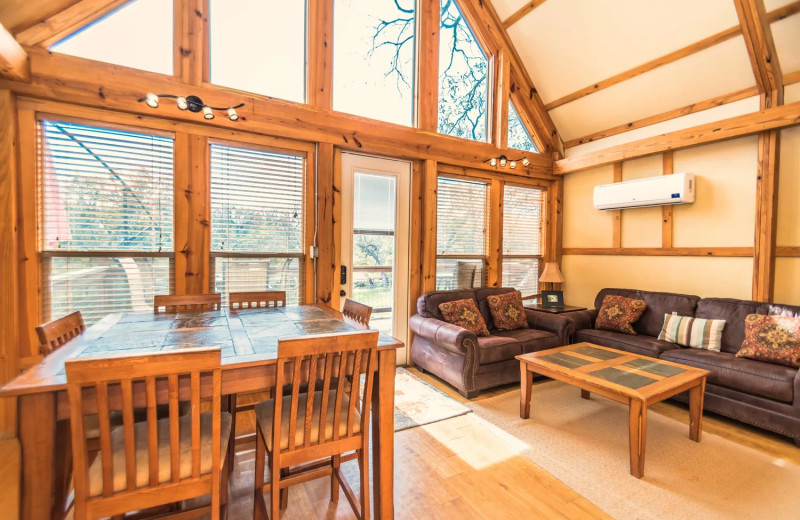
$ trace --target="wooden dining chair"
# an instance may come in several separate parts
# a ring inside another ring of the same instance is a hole
[[[364,304],[355,301],[350,299],[346,299],[343,307],[342,314],[348,319],[366,327],[368,327],[373,308]]]
[[[229,308],[232,310],[246,308],[282,307],[286,306],[286,295],[285,291],[263,291],[259,292],[233,292],[229,293]]]
[[[82,315],[80,311],[76,311],[63,317],[45,324],[36,327],[36,331],[40,344],[39,350],[42,355],[48,355],[85,331],[86,327]]]
[[[218,292],[208,294],[172,295],[155,295],[153,305],[154,313],[158,314],[163,306],[166,312],[174,312],[204,310],[217,310],[221,308],[221,296]]]
[[[254,503],[254,518],[267,518],[267,508],[263,493],[270,493],[269,519],[277,520],[289,486],[317,478],[330,476],[331,500],[337,502],[340,484],[350,504],[359,519],[368,520],[370,508],[368,449],[371,394],[377,362],[378,331],[360,331],[350,334],[309,336],[279,341],[276,377],[275,397],[256,405],[257,428]],[[360,504],[341,471],[342,456],[355,451],[360,471]],[[270,482],[264,485],[265,457],[269,468]],[[363,394],[360,394],[361,372],[365,373]],[[344,386],[347,374],[352,375],[352,384]],[[291,383],[291,392],[284,396],[284,386]]]
[[[79,520],[112,517],[121,519],[126,512],[142,511],[204,495],[211,495],[211,505],[198,510],[196,514],[208,514],[215,520],[224,515],[227,501],[227,443],[229,438],[230,416],[221,412],[220,348],[204,348],[124,357],[70,359],[65,362],[70,412],[74,469],[74,519]],[[100,429],[100,454],[92,460],[87,447],[83,418],[89,414],[98,414]],[[201,388],[210,394],[211,408],[209,412],[201,413]],[[109,416],[118,410],[123,415],[123,425],[112,429]],[[167,401],[169,414],[160,420],[157,416],[158,403]],[[190,415],[179,415],[180,402],[190,402]],[[135,423],[134,412],[145,409],[147,420]],[[178,515],[187,519],[191,513],[182,510]]]

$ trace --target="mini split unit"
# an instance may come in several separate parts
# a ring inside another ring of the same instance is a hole
[[[676,174],[641,179],[597,186],[594,188],[593,201],[595,208],[601,210],[613,210],[617,209],[681,204],[691,203],[695,202],[695,181],[694,174],[688,173],[675,173]]]

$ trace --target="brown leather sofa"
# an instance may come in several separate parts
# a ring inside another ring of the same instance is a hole
[[[453,385],[464,397],[473,398],[482,390],[520,380],[519,362],[514,357],[519,354],[542,350],[567,344],[572,331],[572,323],[549,314],[525,310],[530,328],[507,331],[494,330],[494,325],[487,301],[488,296],[514,291],[514,288],[479,288],[429,292],[418,298],[417,313],[410,318],[409,324],[414,336],[411,347],[411,357],[417,368],[431,373]],[[479,337],[463,328],[445,322],[439,309],[441,303],[468,298],[474,298],[490,332],[490,336]]]
[[[709,370],[705,396],[705,409],[728,417],[791,437],[800,446],[800,371],[790,367],[735,357],[744,339],[744,319],[749,314],[800,316],[800,307],[724,298],[702,298],[690,295],[622,289],[603,289],[597,294],[594,310],[581,311],[560,315],[574,324],[573,342],[588,342]],[[685,316],[727,320],[723,331],[721,353],[684,347],[656,339],[662,327],[665,314],[673,312]],[[593,329],[598,310],[605,296],[609,294],[644,300],[647,304],[645,312],[633,326],[638,335]],[[688,394],[681,394],[675,398],[688,403]]]

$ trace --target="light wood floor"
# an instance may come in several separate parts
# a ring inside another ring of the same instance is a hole
[[[587,500],[514,450],[514,439],[471,414],[396,433],[395,494],[395,510],[397,519],[503,519],[528,518],[584,520],[610,518]],[[790,440],[727,419],[706,414],[704,418],[704,431],[756,449],[772,456],[800,464],[800,450]],[[288,507],[281,519],[350,519],[355,517],[343,496],[337,505],[329,502],[329,485],[326,479],[291,487]],[[231,481],[229,518],[235,520],[252,518],[252,492],[254,451],[243,445],[234,462],[235,466]],[[666,402],[652,407],[650,411],[688,422],[688,411],[683,405]],[[464,402],[463,398],[435,377],[410,369],[413,373],[457,400]],[[251,413],[239,415],[237,431],[240,435],[254,430],[254,419]],[[510,385],[482,393],[477,399],[484,399],[501,393],[518,391],[518,385]],[[353,461],[344,470],[357,491],[357,470]]]

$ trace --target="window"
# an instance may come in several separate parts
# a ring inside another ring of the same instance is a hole
[[[40,180],[43,300],[44,320],[54,319],[79,309],[87,323],[94,323],[110,312],[151,310],[154,293],[170,293],[170,266],[173,255],[173,138],[57,121],[41,121]]]
[[[408,126],[413,125],[413,101],[415,34],[415,0],[334,0],[334,73],[333,106],[335,110]]]
[[[455,0],[441,0],[439,72],[438,132],[448,135],[481,141],[488,140],[487,123],[488,71],[489,61],[460,10]]]
[[[50,51],[169,75],[173,75],[173,12],[171,5],[165,10],[163,0],[133,0],[66,38],[50,46]]]
[[[304,211],[305,161],[303,157],[255,149],[235,147],[214,143],[210,145],[211,243],[211,290],[221,293],[225,302],[229,292],[275,290],[287,291],[287,305],[300,303],[303,285],[304,235]]]
[[[437,290],[478,287],[484,286],[486,281],[487,245],[489,186],[485,183],[443,177],[438,179],[437,204],[437,251],[436,284]]]
[[[508,110],[508,129],[507,142],[509,148],[538,153],[537,149],[534,142],[521,119],[512,101],[509,101]]]
[[[298,102],[305,102],[306,28],[305,1],[225,0],[210,0],[209,15],[210,81],[215,84],[255,93]]]
[[[538,188],[516,186],[507,184],[504,188],[502,285],[506,287],[513,287],[520,291],[524,297],[539,294],[539,279],[541,268],[543,246],[542,238],[544,191]]]

